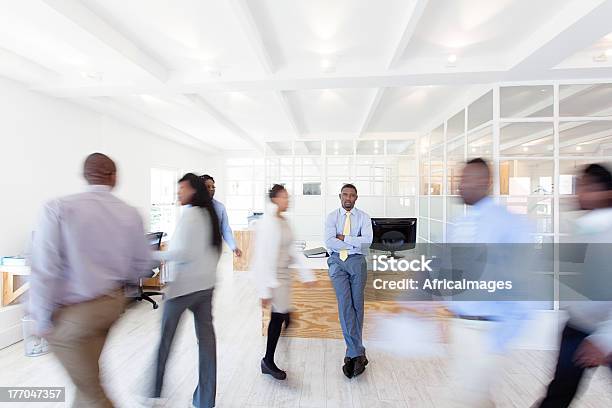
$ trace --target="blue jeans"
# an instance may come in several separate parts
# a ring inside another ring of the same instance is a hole
[[[335,290],[338,306],[339,318],[345,342],[347,347],[346,356],[351,358],[365,355],[365,349],[362,342],[362,335],[364,315],[364,292],[367,279],[367,264],[364,256],[360,254],[351,254],[344,262],[340,259],[338,253],[333,253],[328,259],[329,275]]]

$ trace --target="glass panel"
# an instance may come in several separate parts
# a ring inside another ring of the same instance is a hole
[[[417,194],[416,187],[417,189],[417,184],[416,177],[386,177],[386,191],[388,196],[398,196],[413,195]]]
[[[455,196],[447,196],[447,220],[450,222],[454,222],[460,218],[464,215],[464,203],[461,197]]]
[[[292,146],[292,142],[268,142],[267,145],[270,153],[277,155],[282,155],[289,156],[293,154]]]
[[[321,157],[307,157],[303,158],[297,157],[295,159],[295,174],[296,178],[317,178],[321,176]]]
[[[328,156],[333,155],[354,155],[353,144],[353,140],[328,140],[326,143],[326,153]]]
[[[592,122],[561,122],[559,129],[560,155],[608,156],[612,156],[612,121],[594,121]]]
[[[360,155],[380,155],[384,154],[384,141],[372,140],[366,140],[362,141],[357,141],[357,148],[356,152]]]
[[[332,177],[343,178],[348,181],[350,178],[352,171],[353,157],[331,156],[327,158],[327,177]]]
[[[584,85],[561,85],[559,90],[560,102],[560,116],[590,116],[595,117],[608,116],[612,116],[612,84],[588,84]]]
[[[419,218],[417,222],[417,233],[418,235],[426,240],[429,240],[429,220],[425,218]]]
[[[419,194],[424,195],[429,195],[429,168],[430,170],[429,162],[429,158],[426,156],[422,156],[419,161],[420,169],[420,183]]]
[[[443,218],[443,202],[444,198],[442,197],[437,196],[432,196],[430,200],[430,216],[429,218],[438,220],[442,220]]]
[[[439,146],[439,147],[432,150],[431,155],[431,173],[430,186],[429,191],[431,195],[442,195],[442,189],[444,170],[444,153],[443,146]]]
[[[462,167],[465,165],[465,137],[460,137],[447,143],[447,194],[454,195],[459,194],[459,184]]]
[[[435,243],[439,243],[443,242],[443,228],[444,224],[441,222],[431,220],[430,223],[430,241]]]
[[[358,178],[355,182],[355,186],[357,187],[359,196],[372,196],[374,195],[383,197],[384,193],[384,184],[383,179],[362,179]]]
[[[387,140],[387,154],[392,155],[413,155],[417,153],[415,149],[416,145],[414,140]]]
[[[500,156],[548,156],[553,154],[553,145],[554,141],[553,134],[553,123],[513,123],[511,124],[502,124],[500,135]]]
[[[444,125],[442,124],[437,128],[432,131],[430,135],[430,146],[434,146],[438,145],[444,141]]]
[[[493,119],[493,94],[492,90],[487,93],[471,104],[468,108],[468,130],[473,129]]]
[[[547,195],[552,194],[553,188],[553,170],[554,162],[551,160],[511,160],[501,162],[499,171],[500,181],[500,194],[505,195],[517,196],[540,195]]]
[[[419,216],[422,217],[429,217],[429,210],[428,203],[429,197],[427,196],[420,196],[419,199]]]
[[[383,178],[385,171],[385,159],[382,157],[359,157],[356,163],[356,177],[372,177]]]
[[[520,196],[513,197],[507,196],[500,198],[500,203],[506,206],[509,211],[520,215],[524,215],[528,216],[534,228],[535,232],[540,233],[553,233],[553,220],[552,216],[553,212],[553,198],[550,196],[532,197]]]
[[[493,126],[487,126],[482,129],[474,132],[468,133],[467,138],[468,147],[467,152],[468,159],[478,157],[491,161],[493,156]]]
[[[452,139],[460,135],[465,133],[465,110],[463,110],[458,113],[448,120],[447,125],[447,129],[446,140]]]
[[[296,141],[295,144],[295,155],[321,155],[321,141]]]
[[[409,197],[388,197],[386,205],[386,213],[388,217],[413,217],[416,215],[415,200],[414,195]]]
[[[502,87],[500,90],[500,112],[502,118],[553,117],[553,86],[543,86],[524,86]]]

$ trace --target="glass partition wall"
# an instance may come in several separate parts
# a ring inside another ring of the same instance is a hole
[[[418,240],[422,242],[445,243],[449,226],[460,216],[470,210],[459,198],[458,183],[461,167],[470,158],[481,157],[489,161],[493,170],[493,184],[491,194],[496,201],[506,206],[510,211],[528,216],[533,224],[533,241],[537,243],[557,243],[567,241],[573,221],[581,214],[576,205],[576,177],[584,166],[590,163],[603,163],[609,166],[612,161],[612,83],[548,83],[544,84],[526,84],[496,85],[479,98],[434,127],[419,140]],[[559,262],[554,262],[554,270],[546,272],[559,276],[569,273],[559,269]],[[554,287],[554,292],[558,300],[559,287]],[[556,301],[550,308],[559,306]]]
[[[510,211],[529,216],[534,224],[534,242],[562,242],[569,231],[569,224],[578,214],[575,203],[575,178],[581,167],[588,163],[612,161],[612,83],[585,84],[550,83],[544,84],[496,85],[480,97],[436,126],[420,139],[419,160],[420,177],[419,184],[419,240],[425,242],[445,242],[448,226],[468,210],[458,198],[458,182],[462,165],[471,158],[482,157],[491,163],[494,175],[492,194],[497,201],[507,206]]]
[[[270,142],[266,144],[265,159],[265,185],[267,189],[274,183],[284,184],[291,195],[291,205],[288,214],[294,228],[296,239],[323,243],[325,215],[340,205],[338,195],[343,184],[352,183],[356,185],[359,197],[357,207],[367,212],[373,217],[415,217],[417,213],[417,177],[416,140],[412,138],[397,140],[346,139],[342,140],[300,140],[285,142]],[[260,193],[265,196],[265,190]]]

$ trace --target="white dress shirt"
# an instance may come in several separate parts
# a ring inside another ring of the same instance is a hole
[[[52,328],[51,315],[59,306],[84,302],[107,294],[120,287],[125,281],[137,282],[139,278],[148,275],[151,265],[151,254],[145,239],[142,220],[137,210],[111,194],[108,186],[94,185],[88,187],[86,192],[52,200],[45,204],[34,233],[31,264],[30,311],[42,333]]]

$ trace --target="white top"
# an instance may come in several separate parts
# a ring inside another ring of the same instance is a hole
[[[169,261],[168,270],[168,284],[167,297],[172,298],[185,295],[214,287],[216,282],[216,270],[219,259],[220,253],[212,243],[212,238],[210,217],[206,209],[187,205],[183,207],[182,214],[171,240],[167,251],[160,251],[155,253],[157,260]]]
[[[256,224],[255,230],[253,254],[250,267],[252,279],[255,285],[260,298],[269,299],[272,295],[272,289],[280,286],[277,278],[278,258],[281,242],[281,224],[276,214],[278,207],[271,203],[267,207],[265,214]],[[298,251],[293,242],[289,247],[289,256],[299,271],[301,280],[305,282],[317,280],[312,272],[305,264],[306,257]]]

